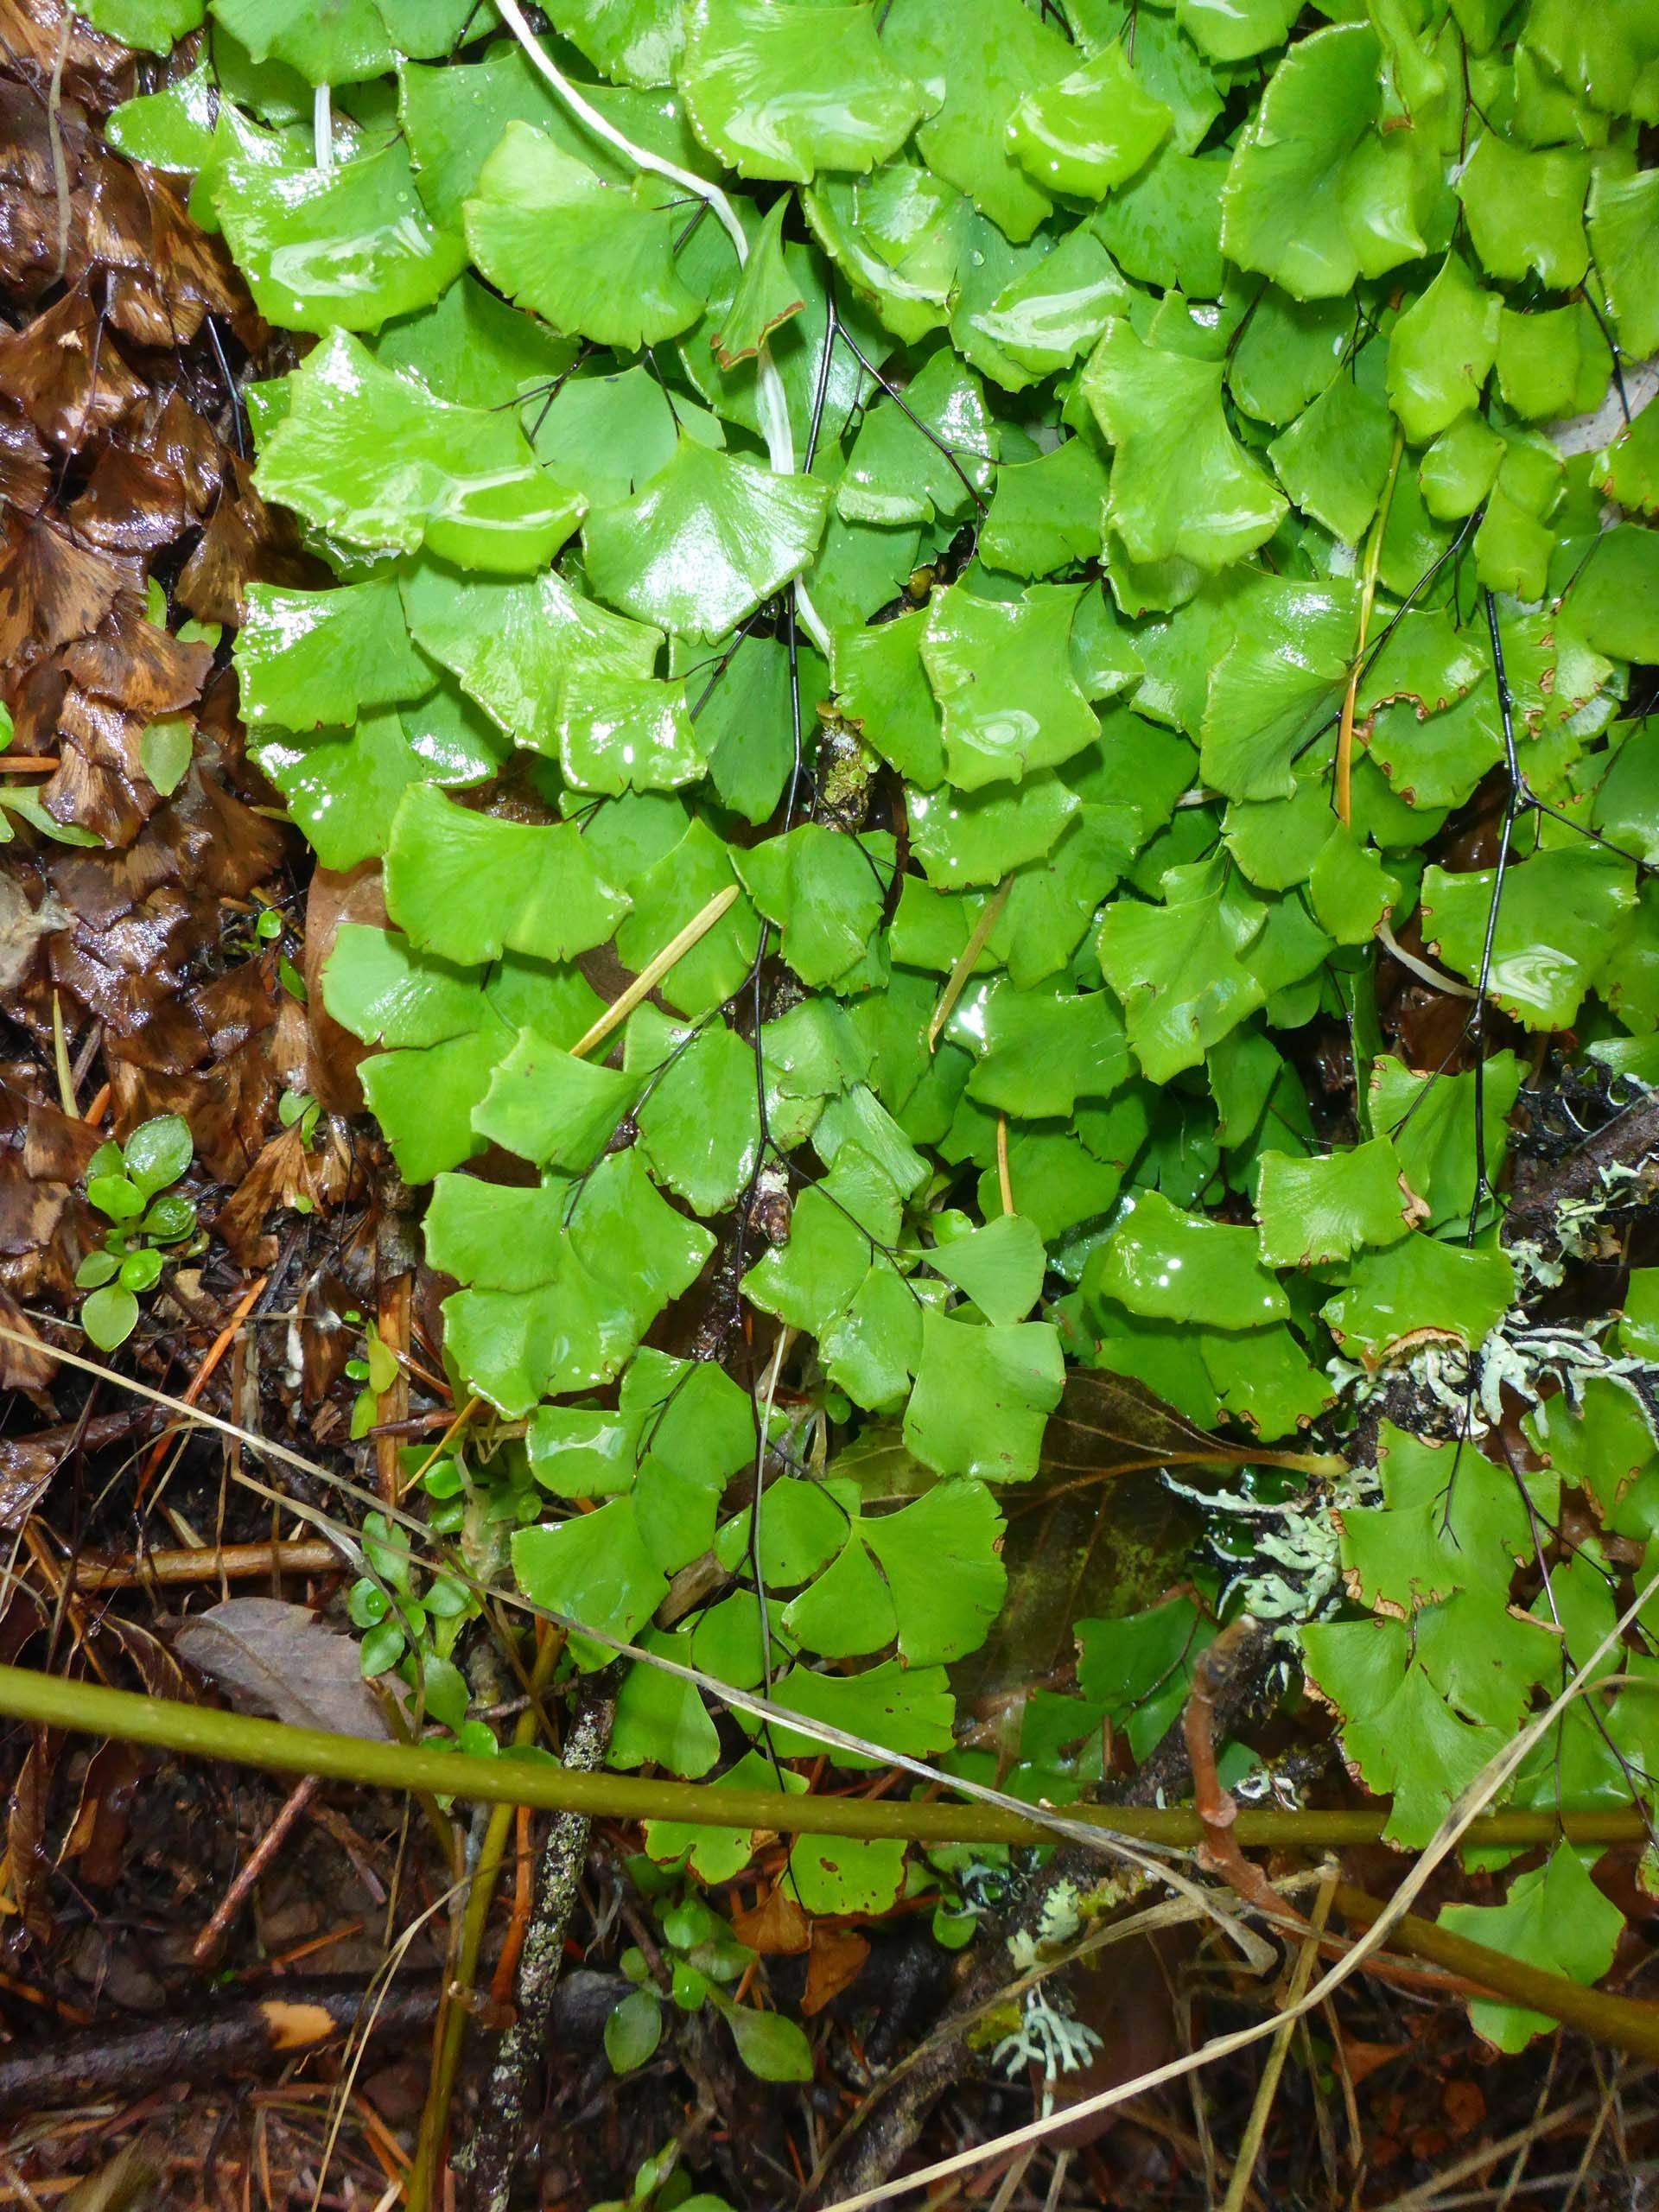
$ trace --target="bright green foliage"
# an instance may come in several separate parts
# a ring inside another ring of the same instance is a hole
[[[434,227],[416,194],[407,152],[397,143],[329,168],[273,167],[232,160],[220,168],[215,188],[215,207],[228,242],[264,315],[275,322],[299,330],[377,330],[386,320],[431,304],[464,267],[466,249],[457,232]]]
[[[1213,1638],[1214,1629],[1191,1597],[1176,1597],[1145,1613],[1118,1619],[1080,1619],[1076,1624],[1078,1649],[1077,1683],[1084,1696],[1124,1732],[1134,1756],[1143,1759],[1181,1713],[1198,1656]]]
[[[337,329],[308,358],[290,380],[290,406],[262,453],[257,480],[263,497],[285,504],[346,544],[413,553],[424,544],[437,556],[479,569],[517,573],[540,568],[571,535],[583,504],[544,474],[512,416],[453,406],[378,365],[359,341]]]
[[[179,1115],[166,1115],[144,1120],[121,1144],[109,1140],[93,1153],[86,1170],[86,1196],[90,1206],[111,1224],[100,1246],[88,1251],[75,1270],[75,1287],[88,1293],[80,1307],[80,1324],[90,1341],[100,1352],[112,1351],[132,1334],[141,1315],[137,1297],[157,1285],[166,1264],[200,1248],[195,1202],[170,1188],[187,1173],[194,1155],[190,1128]]]
[[[1529,1027],[1551,1030],[1569,1026],[1615,942],[1622,918],[1636,902],[1630,868],[1606,848],[1577,842],[1538,852],[1510,869],[1498,908],[1489,969],[1489,988],[1497,1003]],[[1429,936],[1447,963],[1472,981],[1481,976],[1495,889],[1495,872],[1487,868],[1453,875],[1432,867],[1423,879],[1423,912]]]
[[[506,947],[550,960],[563,960],[606,940],[628,905],[627,897],[602,879],[575,824],[543,828],[493,819],[465,809],[423,785],[410,791],[399,808],[387,847],[386,899],[391,918],[420,946],[460,963],[479,963],[499,958]]]
[[[831,9],[804,4],[767,5],[764,0],[694,0],[678,77],[697,136],[721,161],[743,176],[810,182],[819,171],[868,170],[897,151],[929,103],[921,89],[894,69],[876,32],[876,11],[871,4]]]
[[[256,584],[248,587],[245,620],[238,632],[238,659],[244,714],[250,723],[272,723],[294,731],[353,725],[361,711],[416,697],[431,689],[433,668],[414,647],[404,626],[396,584],[388,577],[315,594]]]
[[[1496,359],[1501,304],[1499,295],[1483,289],[1456,253],[1448,255],[1433,280],[1399,316],[1389,343],[1388,386],[1390,403],[1408,441],[1419,445],[1449,428],[1467,409],[1478,405],[1484,384]]]
[[[589,577],[598,595],[639,620],[691,637],[717,638],[741,621],[808,563],[819,541],[828,493],[808,478],[779,476],[751,461],[732,459],[683,435],[671,459],[632,499],[594,511],[584,531]]]
[[[1271,536],[1287,505],[1264,470],[1246,454],[1228,427],[1222,399],[1223,365],[1145,344],[1127,321],[1112,320],[1084,371],[1081,390],[1115,454],[1107,514],[1134,561],[1151,563],[1179,559],[1213,570],[1247,556]]]
[[[1416,1233],[1383,1250],[1362,1255],[1342,1271],[1338,1293],[1323,1309],[1326,1323],[1344,1351],[1375,1368],[1395,1348],[1421,1336],[1444,1338],[1471,1348],[1479,1344],[1509,1306],[1514,1294],[1513,1269],[1503,1252],[1461,1248]]]
[[[959,587],[942,592],[933,601],[921,644],[921,658],[942,716],[946,779],[957,790],[969,791],[1007,779],[1020,782],[1033,770],[1059,766],[1096,739],[1098,724],[1072,673],[1069,641],[1078,591],[1072,588],[1040,587],[1015,601],[990,602],[976,599]]]
[[[1346,1259],[1360,1248],[1390,1246],[1408,1232],[1414,1201],[1392,1138],[1381,1136],[1347,1152],[1299,1159],[1270,1151],[1261,1155],[1256,1198],[1262,1261],[1273,1267],[1322,1267]]]
[[[1517,1876],[1503,1904],[1497,1906],[1447,1905],[1440,1921],[1454,1933],[1490,1946],[1531,1965],[1583,1982],[1593,1982],[1611,1967],[1624,1920],[1619,1910],[1592,1881],[1584,1854],[1558,1845],[1546,1865]],[[1503,2051],[1518,2051],[1536,2034],[1551,2032],[1556,2023],[1521,2007],[1478,2000],[1471,2005],[1471,2018],[1478,2031]]]
[[[1416,223],[1414,149],[1409,137],[1383,137],[1379,130],[1382,105],[1379,41],[1369,26],[1352,22],[1323,30],[1298,43],[1274,75],[1235,155],[1223,196],[1223,245],[1239,266],[1268,274],[1296,299],[1346,295],[1360,275],[1376,276],[1426,250]]]
[[[630,349],[671,336],[695,320],[700,302],[678,276],[671,248],[678,219],[645,188],[609,185],[532,125],[515,120],[486,163],[464,210],[467,245],[480,271],[503,291],[546,320],[555,330]]]
[[[1121,45],[1112,43],[1058,82],[1028,92],[1015,107],[1008,130],[1020,162],[1037,184],[1083,197],[1099,198],[1135,175],[1167,135],[1173,122],[1169,109],[1137,77]]]
[[[276,325],[319,339],[286,379],[251,390],[257,488],[301,525],[308,588],[251,582],[234,653],[252,755],[331,868],[381,862],[389,927],[341,931],[321,985],[404,1179],[423,1185],[454,1381],[524,1433],[446,1461],[433,1527],[510,1529],[520,1587],[572,1621],[576,1665],[606,1664],[613,1637],[867,1741],[849,1766],[947,1751],[956,1716],[944,1666],[1016,1631],[998,1490],[1077,1471],[1072,1400],[1133,1383],[1235,1441],[1340,1443],[1357,1373],[1434,1377],[1440,1404],[1511,1384],[1536,1254],[1502,1244],[1504,1153],[1524,1064],[1483,1027],[1411,1024],[1390,943],[1548,1041],[1572,1027],[1605,1065],[1659,1082],[1659,727],[1618,718],[1633,663],[1659,661],[1655,411],[1565,459],[1549,426],[1601,407],[1613,363],[1659,348],[1656,181],[1640,127],[1659,119],[1659,46],[1637,0],[1316,8],[1282,0],[1082,0],[1062,31],[1035,1],[554,0],[546,12],[596,130],[486,10],[451,0],[213,0],[254,61],[128,102],[111,136],[184,175]],[[1244,1524],[1357,1772],[1416,1841],[1611,1618],[1591,1552],[1552,1568],[1560,1636],[1538,1592],[1529,1502],[1493,1459],[1385,1432],[1380,1475]],[[1612,1372],[1533,1406],[1539,1522],[1643,1545],[1659,1525],[1659,1468],[1637,1395]],[[1117,1727],[1141,1756],[1179,1714],[1193,1661],[1236,1593],[1168,1594],[1180,1564],[1120,1618],[1084,1620],[1066,1743]],[[714,1693],[647,1662],[624,1674],[613,1757],[717,1778],[734,1742]],[[717,2009],[767,2079],[804,2075],[790,2024],[729,1999],[747,1955],[683,1895],[659,1914],[687,1994]],[[1570,1853],[1516,1885],[1488,1937],[1593,1974],[1611,1926]],[[791,1877],[809,1910],[884,1913],[907,1878],[893,1847],[798,1845]],[[1627,1781],[1580,1706],[1516,1777],[1516,1802],[1625,1796]],[[651,1851],[713,1881],[742,1871],[751,1837],[655,1829]],[[190,0],[98,0],[94,21],[161,49],[194,23]],[[640,1987],[607,2034],[619,2066],[655,2051],[658,1999]],[[769,1782],[817,1739],[778,1725],[722,1778]],[[157,789],[188,770],[166,717],[137,742]],[[332,166],[315,160],[308,86],[343,86]],[[1651,1716],[1621,1693],[1607,1730],[1650,1767]],[[1649,1353],[1640,1281],[1613,1357]],[[595,1041],[598,1018],[649,965],[654,988]],[[1315,1077],[1352,1055],[1352,1125]],[[374,1658],[416,1668],[406,1630],[378,1620]],[[1051,1792],[1058,1737],[1017,1777]]]
[[[1146,1191],[1125,1216],[1097,1262],[1095,1287],[1116,1299],[1130,1312],[1154,1318],[1232,1328],[1255,1327],[1286,1315],[1289,1309],[1283,1293],[1258,1257],[1256,1237],[1248,1230],[1224,1226],[1173,1205],[1160,1192]]]

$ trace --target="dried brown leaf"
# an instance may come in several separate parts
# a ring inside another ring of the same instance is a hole
[[[0,1389],[27,1391],[44,1390],[57,1375],[59,1363],[10,1291],[0,1285],[0,1322],[10,1331],[29,1339],[28,1346],[16,1342],[14,1336],[0,1339]],[[15,1506],[16,1497],[6,1496],[3,1474],[0,1472],[0,1522]]]
[[[251,1170],[276,1113],[281,1092],[264,1039],[255,1039],[202,1074],[170,1074],[118,1060],[111,1065],[112,1100],[117,1132],[124,1136],[142,1121],[161,1113],[179,1113],[188,1122],[196,1150],[210,1174],[218,1181],[236,1184]]]
[[[74,528],[86,541],[118,552],[137,553],[153,551],[171,543],[183,530],[188,518],[184,486],[176,471],[163,459],[112,445],[101,454],[85,490],[69,511]]]
[[[45,448],[36,431],[18,410],[0,405],[0,502],[20,514],[37,514],[47,499],[52,480]]]
[[[124,360],[86,289],[77,287],[16,332],[0,330],[0,391],[15,403],[48,442],[72,451],[112,431],[144,402],[148,389]]]
[[[130,569],[106,553],[80,542],[66,528],[47,518],[7,517],[3,545],[0,543],[0,662],[14,661],[28,644],[47,652],[94,631],[113,606],[118,592],[134,580]]]
[[[819,1921],[813,1924],[805,1988],[800,2005],[803,2014],[810,2018],[819,2012],[855,1980],[869,1956],[871,1947],[868,1940],[855,1930]]]
[[[90,692],[150,720],[181,711],[198,700],[213,664],[213,649],[204,643],[187,644],[144,616],[142,599],[124,591],[93,632],[81,635],[66,647],[62,661],[73,680]]]
[[[329,1111],[349,1115],[362,1112],[364,1103],[358,1071],[367,1049],[327,1014],[321,976],[342,925],[385,926],[387,921],[379,862],[366,861],[346,874],[316,867],[308,891],[304,937],[303,970],[313,1046],[309,1058],[309,1089]]]
[[[45,1848],[45,1834],[53,1772],[61,1738],[41,1727],[31,1729],[31,1746],[19,1770],[9,1808],[8,1840],[12,1892],[27,1931],[39,1942],[49,1940],[54,1924],[47,1891],[51,1865]]]
[[[378,1701],[360,1675],[357,1646],[351,1638],[327,1630],[305,1606],[265,1598],[238,1598],[225,1601],[185,1624],[175,1639],[175,1649],[191,1663],[213,1677],[240,1705],[251,1707],[291,1724],[384,1740],[389,1733]]]

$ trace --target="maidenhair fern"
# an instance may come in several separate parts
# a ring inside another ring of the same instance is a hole
[[[294,511],[332,587],[251,587],[235,653],[252,752],[329,868],[383,863],[388,926],[341,930],[321,986],[332,1016],[371,1048],[364,1089],[406,1179],[431,1187],[426,1231],[457,1379],[499,1425],[432,1472],[441,1525],[494,1513],[525,1593],[579,1623],[574,1663],[600,1667],[621,1639],[913,1757],[947,1753],[957,1715],[947,1668],[982,1640],[1003,1601],[1003,1512],[1033,1479],[1070,1364],[1135,1377],[1192,1421],[1292,1441],[1351,1384],[1432,1350],[1455,1410],[1522,1295],[1493,1197],[1525,1052],[1568,1028],[1611,1070],[1659,1082],[1659,732],[1618,715],[1632,662],[1659,660],[1654,415],[1557,439],[1659,343],[1659,170],[1641,168],[1640,128],[1659,118],[1659,15],[1647,0],[1320,0],[1301,36],[1295,0],[899,0],[826,9],[762,0],[549,0],[545,30],[467,0],[216,0],[199,59],[111,121],[118,145],[184,171],[272,323],[316,340],[290,374],[249,391],[262,495]],[[1655,1440],[1630,1370],[1537,1402],[1515,1472],[1479,1452],[1480,1417],[1439,1444],[1384,1427],[1376,1465],[1318,1538],[1280,1518],[1274,1601],[1408,1843],[1604,1637],[1654,1532]],[[1175,1712],[1207,1623],[1185,1597],[1129,1623],[1085,1623],[1078,1698],[1030,1708],[1029,1786],[1076,1789],[1075,1745],[1108,1720],[1143,1752]],[[743,1783],[812,1746],[784,1729],[747,1751],[685,1677],[634,1663],[621,1683],[613,1758]],[[1578,1703],[1515,1781],[1516,1802],[1590,1805],[1646,1785],[1652,1702],[1636,1685]],[[1618,1923],[1565,1849],[1479,1923],[1485,1938],[1595,1974]],[[1476,1069],[1410,1065],[1380,1027],[1376,987],[1398,960],[1470,1009]],[[817,1840],[791,1853],[801,1901],[826,1912],[884,1909],[906,1878],[900,1847]],[[98,25],[161,50],[201,24],[202,0],[88,0]],[[651,1851],[715,1880],[745,1866],[750,1837],[653,1828]],[[1357,1123],[1307,1090],[1312,1027],[1351,1049]],[[1517,1611],[1510,1584],[1560,1529],[1564,1497],[1586,1534]],[[1478,841],[1442,836],[1452,810],[1498,791]],[[1619,1325],[1630,1358],[1652,1354],[1643,1302]]]

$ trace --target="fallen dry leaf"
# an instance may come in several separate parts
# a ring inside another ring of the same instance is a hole
[[[176,1653],[213,1679],[240,1706],[251,1707],[289,1724],[378,1739],[387,1739],[390,1732],[375,1694],[361,1677],[356,1642],[325,1628],[306,1606],[270,1599],[249,1597],[229,1599],[188,1620],[174,1638]]]

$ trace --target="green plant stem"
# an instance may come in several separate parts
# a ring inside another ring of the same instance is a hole
[[[430,2080],[406,2198],[407,2212],[426,2212],[435,2197],[441,2152],[468,2016],[463,1997],[472,1988],[517,1807],[504,1800],[493,1810],[480,1847],[462,1922],[453,1974],[446,1984],[435,2030]],[[531,1703],[515,1724],[514,1748],[525,1748],[535,1741],[540,1694],[550,1684],[566,1642],[563,1631],[549,1630],[537,1649],[530,1678]]]
[[[1659,2059],[1659,2006],[1589,1988],[1508,1955],[1408,1913],[1389,1926],[1387,1947],[1445,1968],[1516,2005],[1539,2012],[1586,2033],[1600,2044],[1652,2061]],[[1334,1904],[1347,1919],[1368,1926],[1388,1910],[1384,1903],[1347,1884],[1336,1885]]]
[[[623,1821],[658,1820],[721,1827],[913,1840],[1040,1844],[1050,1838],[1042,1824],[981,1804],[804,1796],[600,1773],[582,1774],[536,1764],[330,1733],[0,1665],[0,1715],[279,1772]],[[1511,1811],[1485,1815],[1470,1824],[1471,1845],[1518,1847],[1556,1840],[1588,1844],[1639,1840],[1646,1834],[1643,1815],[1635,1808],[1580,1814]],[[1333,1812],[1242,1808],[1233,1831],[1243,1847],[1333,1847],[1380,1840],[1387,1815],[1382,1810]],[[1071,1806],[1065,1815],[1130,1839],[1180,1847],[1202,1840],[1201,1822],[1190,1809]]]
[[[1364,669],[1364,656],[1377,584],[1384,536],[1404,448],[1404,432],[1396,431],[1385,487],[1371,528],[1363,574],[1356,648],[1341,712],[1334,774],[1334,801],[1338,817],[1345,828],[1351,823],[1351,767],[1354,746],[1357,689]]]

